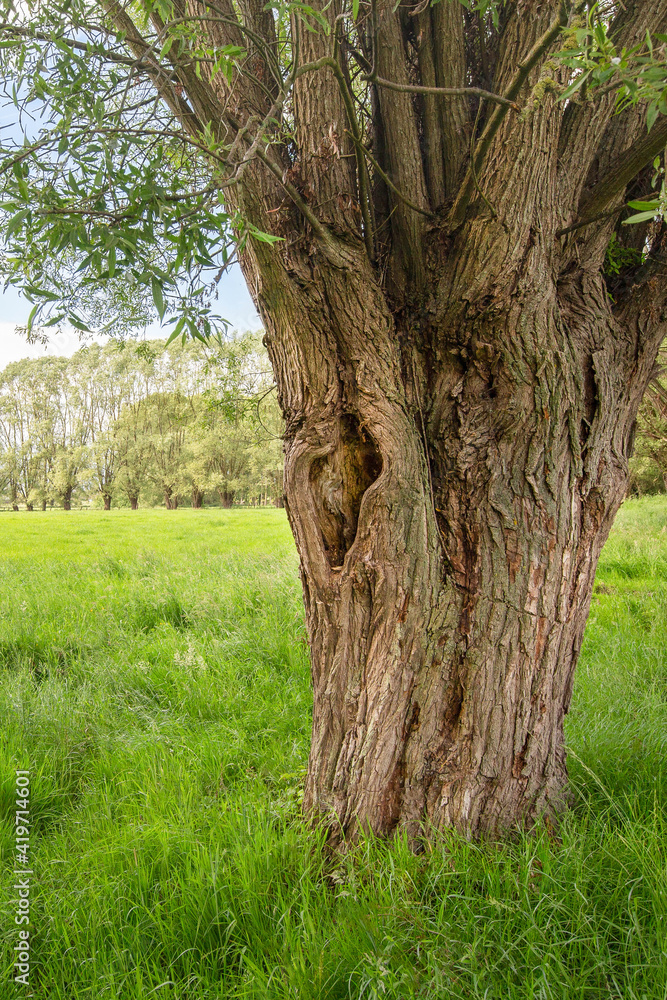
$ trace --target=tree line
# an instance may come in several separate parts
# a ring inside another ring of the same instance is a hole
[[[214,347],[195,342],[182,343],[114,341],[86,346],[70,357],[46,357],[13,362],[0,373],[0,501],[15,510],[59,506],[69,511],[73,504],[98,504],[104,508],[163,504],[170,510],[185,502],[196,508],[210,502],[220,504],[282,502],[282,424],[273,390],[273,379],[264,349],[256,336],[246,334]]]

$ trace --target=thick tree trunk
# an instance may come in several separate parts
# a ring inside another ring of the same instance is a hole
[[[424,327],[425,304],[404,315],[402,332],[361,266],[356,273],[341,269],[325,278],[327,311],[294,303],[295,313],[267,319],[267,338],[287,422],[285,480],[286,504],[300,557],[312,661],[314,700],[312,740],[304,808],[318,818],[329,817],[332,840],[354,838],[363,827],[385,836],[400,828],[414,841],[429,827],[449,826],[471,835],[496,835],[562,809],[567,782],[563,732],[599,554],[624,494],[636,412],[653,361],[613,323],[602,280],[582,293],[574,281],[557,289],[538,272],[486,309],[446,296],[431,309],[442,333]],[[289,363],[297,314],[302,368]],[[429,353],[411,347],[436,343]]]
[[[111,496],[103,493],[103,502],[105,511],[109,511],[111,508]]]
[[[44,500],[41,503],[41,509],[42,511],[46,511],[47,507],[47,502],[48,501]]]
[[[387,835],[398,826],[415,839],[427,823],[491,836],[561,807],[566,777],[562,722],[569,705],[575,666],[585,625],[598,555],[625,489],[625,477],[620,471],[581,496],[574,467],[559,464],[556,497],[543,485],[537,496],[516,486],[526,478],[524,442],[518,440],[500,475],[487,473],[487,485],[458,483],[444,491],[436,481],[436,525],[419,455],[403,473],[408,484],[420,483],[398,513],[397,493],[385,507],[379,479],[374,507],[354,540],[354,559],[341,549],[332,568],[321,566],[324,586],[306,585],[314,662],[314,726],[306,795],[307,807],[319,814],[335,814],[335,827],[352,837],[362,825]]]
[[[191,505],[193,509],[201,509],[203,506],[203,493],[199,490],[193,487],[191,497]]]
[[[231,508],[233,504],[234,494],[233,492],[225,490],[220,490],[218,491],[222,507],[227,508]]]
[[[72,489],[70,487],[63,495],[63,509],[67,511],[71,510]]]
[[[132,510],[137,510],[138,508],[138,497],[136,496],[132,496],[128,499],[130,499],[130,506]]]
[[[27,503],[26,506],[26,510],[29,511],[33,511],[34,508],[32,503]]]

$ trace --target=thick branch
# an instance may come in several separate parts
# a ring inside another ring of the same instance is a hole
[[[451,213],[450,222],[454,225],[458,225],[464,220],[466,210],[475,189],[475,177],[479,176],[490,147],[509,109],[518,96],[530,73],[544,57],[568,21],[569,6],[566,0],[561,0],[558,13],[545,32],[535,43],[527,55],[519,64],[516,71],[505,92],[506,104],[498,106],[491,115],[475,149],[471,164]]]
[[[339,66],[333,55],[332,33],[335,38],[336,17],[340,7],[339,0],[329,3],[317,0],[311,6],[320,10],[331,25],[331,34],[310,30],[298,10],[292,12],[292,35],[296,48],[295,61],[305,64],[319,64],[319,72],[307,79],[301,73],[296,77],[294,88],[294,130],[302,185],[309,190],[309,201],[317,205],[319,217],[350,230],[359,230],[358,197],[353,148],[345,133],[350,114],[345,104],[345,90],[337,77]]]
[[[463,11],[460,3],[448,3],[433,4],[429,11],[432,28],[434,59],[437,86],[443,88],[458,88],[466,86],[467,74]],[[445,197],[450,198],[458,189],[464,164],[468,154],[470,131],[470,102],[466,97],[438,101],[439,120],[442,139]]]
[[[300,66],[294,73],[295,80],[309,72],[318,70],[326,67],[332,70],[337,81],[346,112],[349,128],[346,132],[352,139],[354,144],[358,178],[360,207],[364,226],[364,238],[369,259],[373,260],[375,255],[374,251],[373,230],[370,213],[370,195],[367,172],[363,154],[363,147],[358,124],[355,113],[353,99],[348,87],[348,83],[340,66],[334,57],[325,56],[317,61]]]
[[[579,213],[582,218],[591,220],[605,209],[613,199],[623,192],[629,182],[663,150],[667,144],[667,118],[663,118],[643,139],[621,153],[609,167],[605,175],[586,195],[580,204]]]
[[[396,186],[412,203],[428,209],[429,203],[418,129],[413,100],[409,92],[400,92],[382,87],[377,90],[383,127],[387,162],[386,170]],[[395,267],[393,278],[396,282],[419,285],[423,277],[423,220],[399,200],[395,205],[391,218],[393,260]],[[375,71],[380,78],[406,85],[409,81],[399,15],[390,0],[384,0],[378,11],[378,29],[376,49]]]

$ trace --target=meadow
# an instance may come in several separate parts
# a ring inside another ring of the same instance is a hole
[[[319,835],[302,824],[299,805],[310,734],[309,674],[296,555],[283,511],[275,510],[0,513],[0,814],[2,963],[0,998],[162,1000],[363,1000],[667,1000],[667,497],[626,501],[602,556],[567,729],[573,802],[557,830],[543,826],[508,843],[479,845],[445,834],[417,857],[401,841],[388,845],[368,839],[343,857],[329,858]],[[13,983],[16,896],[13,886],[15,769],[32,772],[31,987]]]

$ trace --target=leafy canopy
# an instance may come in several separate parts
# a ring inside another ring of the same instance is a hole
[[[143,320],[153,309],[175,337],[182,335],[204,340],[224,327],[224,320],[213,313],[209,293],[218,273],[231,265],[249,237],[272,242],[278,237],[263,233],[248,221],[234,192],[249,163],[273,142],[290,151],[290,100],[300,61],[291,25],[297,17],[312,31],[330,31],[321,13],[305,4],[276,1],[266,6],[274,22],[276,43],[265,55],[272,79],[254,81],[273,97],[269,116],[251,118],[233,134],[233,107],[224,121],[194,121],[176,70],[185,62],[210,80],[220,75],[231,84],[236,74],[253,75],[249,49],[259,41],[244,27],[244,45],[213,45],[195,16],[184,16],[173,0],[140,0],[123,9],[113,0],[25,0],[19,4],[3,0],[0,28],[0,86],[10,112],[0,147],[0,212],[4,241],[0,264],[5,281],[22,287],[34,305],[28,328],[56,325],[65,319],[82,332],[94,327],[118,332]],[[570,71],[571,81],[561,96],[566,100],[581,99],[582,94],[616,89],[619,109],[642,100],[649,103],[648,127],[667,110],[666,35],[647,35],[638,46],[617,51],[608,29],[614,4],[596,4],[567,32],[559,59]],[[489,0],[460,0],[496,27],[506,4]],[[339,22],[341,35],[353,41],[360,0],[351,0]],[[655,199],[638,204],[637,223],[664,213],[664,185]],[[370,95],[359,73],[351,89],[361,115]],[[656,182],[664,176],[656,164]]]

